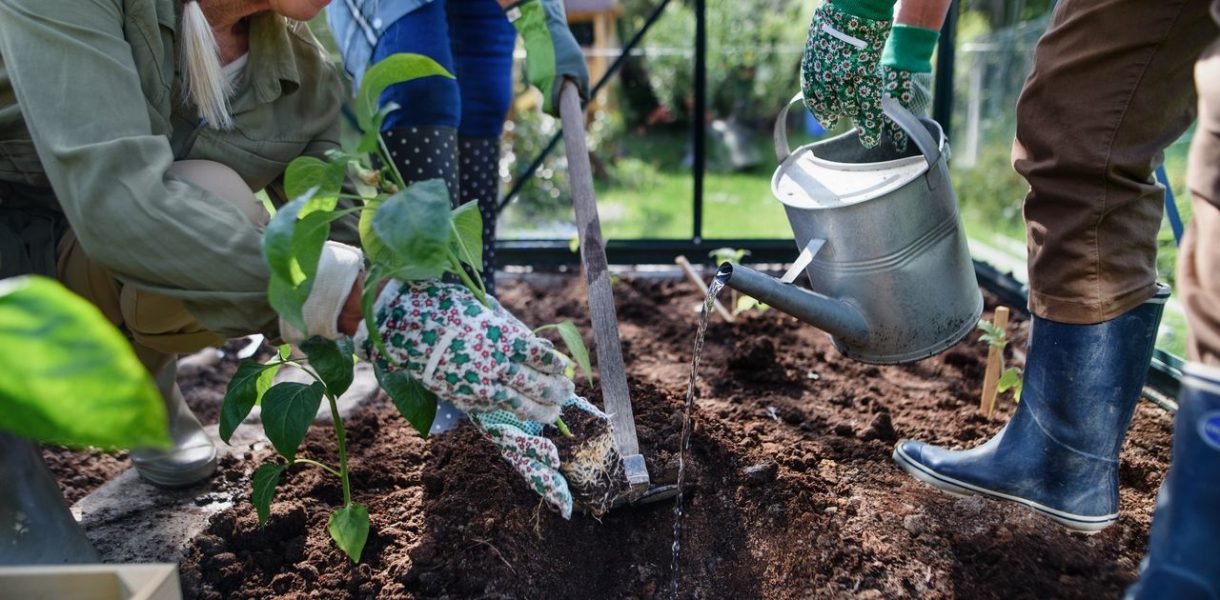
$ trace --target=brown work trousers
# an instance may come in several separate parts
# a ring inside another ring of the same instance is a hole
[[[1216,357],[1220,346],[1220,284],[1214,273],[1220,266],[1220,218],[1215,215],[1220,197],[1220,137],[1220,61],[1200,58],[1220,33],[1208,10],[1220,7],[1220,0],[1061,0],[1036,50],[1035,63],[1018,102],[1014,166],[1031,186],[1024,205],[1029,255],[1030,309],[1038,316],[1059,322],[1089,324],[1113,319],[1152,297],[1156,280],[1156,237],[1162,217],[1164,192],[1152,176],[1165,148],[1185,132],[1195,117],[1196,94],[1192,79],[1198,61],[1200,122],[1191,151],[1190,184],[1196,215],[1182,249],[1178,292],[1187,305],[1192,333],[1192,357]]]

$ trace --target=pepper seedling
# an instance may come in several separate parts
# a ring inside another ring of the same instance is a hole
[[[367,69],[353,104],[357,122],[363,133],[356,144],[326,153],[326,160],[301,156],[290,163],[284,175],[284,191],[293,200],[276,210],[264,234],[263,253],[271,272],[268,294],[270,304],[285,321],[305,332],[302,309],[316,278],[318,263],[333,221],[359,213],[360,242],[370,262],[361,291],[361,303],[371,343],[385,353],[373,311],[377,293],[387,279],[412,280],[438,279],[447,273],[456,276],[485,307],[491,305],[482,281],[482,219],[474,202],[453,209],[446,184],[438,179],[407,184],[396,168],[380,132],[383,119],[399,107],[392,103],[378,107],[378,99],[388,86],[427,76],[454,77],[432,59],[419,54],[395,54]],[[264,463],[254,474],[252,499],[262,524],[268,518],[276,484],[284,472],[296,465],[314,466],[337,476],[342,481],[344,505],[331,515],[327,531],[353,562],[358,562],[369,530],[368,508],[352,502],[346,453],[346,434],[335,402],[353,381],[354,349],[349,341],[330,341],[315,336],[300,345],[308,361],[293,360],[284,349],[267,363],[243,362],[227,390],[221,417],[221,435],[226,442],[254,405],[261,402],[263,427],[276,450],[287,462]],[[436,415],[438,398],[405,370],[390,372],[375,367],[376,378],[402,416],[425,438]],[[329,402],[338,446],[338,467],[296,456],[296,451],[324,398]],[[588,351],[574,325],[567,321],[555,326],[579,365],[589,374]],[[270,384],[277,371],[286,364],[303,370],[315,380],[313,384],[290,383]],[[560,421],[554,424],[564,433],[568,427]]]
[[[1014,402],[1019,402],[1023,385],[1021,369],[1014,367],[1003,369],[1003,350],[1009,342],[1006,329],[1008,310],[1005,306],[996,309],[995,322],[980,320],[977,327],[982,333],[979,340],[988,344],[989,354],[980,409],[989,417],[994,410],[995,396],[1012,390]]]

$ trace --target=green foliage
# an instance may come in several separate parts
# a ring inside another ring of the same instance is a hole
[[[78,447],[91,446],[112,449],[146,447],[164,448],[170,446],[163,400],[126,340],[95,307],[49,278],[30,276],[0,281],[0,428],[29,439]]]
[[[254,473],[252,480],[252,503],[255,507],[257,512],[260,526],[265,524],[270,514],[270,506],[275,494],[275,490],[281,476],[289,466],[284,464],[267,463],[259,466]]]
[[[367,506],[353,504],[344,507],[333,512],[329,518],[327,528],[332,538],[336,543],[354,563],[359,562],[363,548],[367,540],[369,529],[369,518]]]
[[[742,294],[738,296],[734,305],[733,314],[736,315],[752,310],[756,310],[760,313],[766,312],[770,307],[766,304],[761,302],[749,295]]]
[[[1003,350],[1009,342],[1006,330],[998,327],[994,323],[984,320],[980,320],[977,327],[982,333],[980,341],[987,343],[989,347]],[[1015,367],[1011,367],[1004,370],[997,382],[997,392],[1001,394],[1011,390],[1015,401],[1019,402],[1023,385],[1021,369]]]
[[[1020,402],[1023,386],[1022,371],[1016,367],[1010,367],[1003,371],[997,383],[997,392],[1002,393],[1012,390],[1014,400]]]
[[[454,245],[461,245],[451,215],[451,205],[446,185],[442,180],[434,179],[413,184],[402,191],[390,196],[377,208],[372,221],[372,230],[388,249],[388,261],[382,264],[388,269],[391,277],[406,280],[421,280],[438,278],[453,266],[455,256]]]
[[[709,255],[717,265],[722,264],[725,262],[741,263],[745,257],[751,254],[750,250],[727,247],[722,247],[710,251]]]
[[[327,391],[323,383],[317,382],[309,385],[292,382],[284,382],[271,387],[264,396],[262,404],[262,420],[265,433],[279,454],[290,462],[295,459],[296,451],[317,414],[323,396]]]
[[[278,356],[266,365],[251,361],[245,361],[240,364],[236,373],[228,384],[220,416],[219,433],[221,439],[228,443],[234,431],[248,415],[256,404],[260,402],[271,384],[282,363],[282,358]]]
[[[380,386],[389,396],[401,415],[426,439],[434,421],[437,410],[437,396],[425,388],[422,383],[405,371],[384,372],[380,367],[376,367],[375,373]]]
[[[713,115],[722,116],[734,115],[746,121],[769,121],[779,110],[783,101],[799,90],[799,64],[813,8],[809,3],[786,0],[756,0],[749,2],[710,2],[706,5],[708,36],[707,68],[709,104]],[[653,92],[670,114],[687,118],[693,91],[692,53],[667,51],[650,53],[643,63]],[[695,21],[692,2],[673,1],[648,35],[649,47],[666,49],[692,49]],[[627,13],[636,27],[656,3],[638,0],[627,4]]]
[[[589,351],[579,330],[572,321],[566,320],[560,323],[541,326],[533,331],[537,333],[551,329],[556,329],[571,355],[565,355],[556,351],[556,353],[573,362],[582,369],[586,376],[589,384],[593,386],[592,371]]]
[[[980,320],[977,325],[977,329],[981,330],[983,333],[980,337],[980,341],[986,342],[991,347],[1003,349],[1008,343],[1006,330],[998,327],[992,322],[984,320]]]

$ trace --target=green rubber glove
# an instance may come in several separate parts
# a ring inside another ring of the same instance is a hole
[[[530,83],[544,94],[544,111],[556,116],[561,86],[565,79],[571,79],[577,84],[582,100],[588,100],[589,78],[587,66],[581,49],[568,26],[562,0],[523,0],[505,9],[505,13],[522,37],[526,51],[526,73]]]
[[[579,484],[583,472],[570,456],[568,463],[563,463],[555,443],[543,435],[544,425],[535,421],[521,420],[508,411],[498,410],[489,412],[472,412],[473,419],[483,430],[486,436],[498,449],[501,455],[525,480],[529,486],[566,519],[570,518],[574,504],[573,493],[565,476],[575,478]],[[606,423],[605,432],[609,435],[609,421],[606,415],[583,398],[573,396],[563,403],[565,414],[571,415],[573,410],[583,411]],[[617,465],[607,464],[620,460],[611,437],[609,444],[602,444],[606,450],[595,458],[599,465],[605,464],[607,471]],[[560,434],[554,429],[550,429],[552,437]]]
[[[930,102],[930,89],[932,65],[931,59],[939,37],[939,31],[896,23],[893,28],[884,48],[879,73],[883,96],[895,98],[902,105],[917,115],[925,115]],[[885,118],[897,148],[904,150],[908,135],[896,124]]]
[[[361,323],[354,340],[359,351],[386,372],[406,370],[427,389],[465,412],[505,409],[523,418],[552,424],[559,418],[562,403],[574,395],[574,383],[563,374],[567,363],[555,353],[551,342],[537,335],[489,297],[491,308],[482,305],[464,286],[435,281],[403,281],[391,280],[380,293],[374,307],[375,321],[387,355],[380,354]]]
[[[878,144],[884,121],[880,100],[881,81],[879,69],[882,51],[890,30],[894,0],[836,0],[824,3],[815,11],[802,61],[802,90],[807,107],[822,125],[829,129],[842,120],[850,121],[859,129],[861,142],[868,148]]]

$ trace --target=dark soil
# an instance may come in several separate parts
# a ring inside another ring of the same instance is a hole
[[[1154,497],[1168,459],[1171,416],[1142,402],[1122,456],[1122,519],[1096,536],[1072,534],[1022,508],[942,494],[906,476],[889,458],[895,441],[908,437],[969,448],[999,430],[1013,408],[1005,397],[995,418],[983,418],[976,410],[986,351],[975,335],[942,355],[911,365],[884,367],[852,362],[839,355],[824,334],[775,311],[745,314],[732,326],[713,317],[700,373],[688,474],[679,594],[684,598],[1117,598],[1134,577],[1145,547]],[[425,443],[384,399],[348,419],[354,494],[370,510],[372,529],[360,564],[352,565],[326,535],[327,516],[342,500],[338,480],[316,469],[295,468],[282,479],[267,527],[259,529],[253,507],[246,502],[218,515],[191,548],[180,572],[189,595],[205,598],[655,598],[669,596],[673,515],[671,503],[614,509],[599,520],[581,513],[566,522],[549,510],[469,424]],[[640,442],[654,480],[673,480],[699,296],[685,283],[624,278],[615,288]],[[570,278],[504,284],[501,299],[527,323],[535,325],[571,317],[588,332],[582,289]],[[336,449],[330,429],[314,427],[301,455],[333,462]],[[249,478],[257,463],[227,466],[229,479]]]

